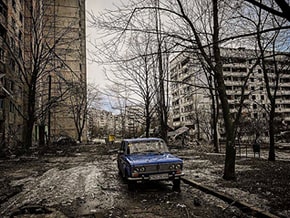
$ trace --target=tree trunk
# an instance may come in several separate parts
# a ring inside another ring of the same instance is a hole
[[[156,10],[156,32],[158,47],[157,58],[158,56],[158,76],[159,94],[158,92],[159,97],[158,101],[159,105],[159,111],[160,131],[160,135],[162,139],[166,142],[168,141],[167,136],[167,109],[165,103],[165,97],[164,78],[163,59],[162,50],[162,46],[160,28],[161,24],[160,15],[158,10]],[[156,2],[156,3],[159,8],[159,1]]]
[[[270,106],[272,107],[270,112],[269,127],[269,134],[270,140],[269,153],[268,160],[271,161],[275,161],[275,141],[274,137],[275,133],[274,126],[275,108],[275,103],[273,108],[273,105]]]
[[[200,127],[199,114],[197,113],[197,109],[196,111],[196,117],[197,131],[197,140],[199,141],[201,138]]]
[[[147,113],[146,120],[146,124],[145,131],[146,137],[149,137],[150,135],[150,118],[148,114]]]
[[[35,80],[36,81],[35,77],[33,77],[32,76],[31,81],[34,81],[29,84],[32,84],[28,91],[27,114],[27,120],[25,121],[24,132],[24,141],[23,148],[25,152],[29,152],[29,148],[32,146],[32,142],[33,130],[35,122],[35,108],[36,84]]]
[[[218,122],[218,96],[217,98],[218,94],[213,92],[212,78],[210,77],[209,83],[210,87],[211,99],[212,105],[211,109],[212,109],[211,113],[212,117],[211,123],[212,135],[214,148],[214,152],[219,153],[219,149],[218,132],[217,126]],[[217,105],[216,103],[217,101]]]
[[[30,119],[28,119],[25,124],[24,131],[24,138],[23,143],[24,141],[22,148],[23,146],[24,152],[29,153],[29,149],[32,145],[32,137],[33,133],[34,121]]]
[[[39,146],[44,146],[45,144],[45,126],[42,122],[39,126]]]
[[[218,0],[213,0],[213,21],[214,25],[213,32],[213,51],[215,63],[216,63],[214,72],[215,74],[215,78],[217,82],[219,96],[221,103],[223,112],[224,122],[226,134],[226,154],[223,178],[227,180],[231,180],[235,179],[235,159],[236,155],[235,142],[235,134],[232,117],[230,111],[226,92],[226,88],[224,82],[222,64],[220,53],[219,42],[219,32],[218,9]]]

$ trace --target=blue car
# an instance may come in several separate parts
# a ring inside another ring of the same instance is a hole
[[[171,180],[173,183],[173,190],[180,191],[180,178],[184,175],[182,172],[183,164],[183,160],[169,153],[168,147],[163,139],[157,138],[138,138],[134,139],[126,139],[122,140],[118,155],[117,161],[119,173],[128,183],[128,190],[134,190],[137,182],[149,181],[164,180]]]

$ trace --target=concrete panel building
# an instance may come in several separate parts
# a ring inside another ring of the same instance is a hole
[[[75,124],[76,119],[75,112],[78,105],[82,105],[81,100],[86,99],[86,79],[85,0],[0,0],[0,92],[0,145],[11,145],[21,143],[25,134],[24,121],[28,114],[27,107],[34,102],[28,101],[26,97],[29,83],[25,83],[24,71],[32,71],[36,68],[42,75],[37,75],[36,84],[36,100],[35,129],[33,137],[34,143],[38,143],[40,130],[40,126],[44,126],[44,133],[50,141],[61,135],[67,135],[77,139],[79,135]],[[82,140],[86,140],[86,124],[83,130]],[[41,60],[35,60],[37,51],[44,51],[37,57]],[[85,119],[84,115],[81,119]]]
[[[170,71],[172,83],[171,86],[172,104],[171,108],[172,114],[172,120],[174,128],[185,126],[190,127],[192,131],[196,133],[197,129],[202,132],[204,137],[210,134],[211,110],[211,100],[209,90],[209,81],[213,79],[210,76],[206,77],[205,72],[194,53],[187,52],[183,52],[170,61],[171,66]],[[223,64],[223,72],[231,113],[236,113],[241,95],[241,86],[243,86],[247,76],[249,73],[249,78],[246,85],[244,93],[246,97],[243,107],[243,117],[249,119],[253,122],[266,122],[268,116],[267,111],[270,103],[268,99],[261,66],[255,64],[257,59],[256,52],[253,50],[242,48],[222,48],[221,53]],[[276,117],[280,120],[281,128],[289,129],[290,125],[290,106],[289,102],[290,96],[290,82],[289,56],[282,54],[275,57],[280,78],[279,79],[279,89],[277,90],[276,107]],[[270,51],[266,55],[268,56],[266,69],[270,80],[270,86],[273,88],[275,84],[275,76],[274,72],[275,66]],[[225,132],[220,124],[220,131],[221,137]],[[264,131],[262,136],[267,138],[267,131]]]
[[[17,75],[19,74],[19,68],[16,61],[23,56],[24,46],[24,22],[23,5],[22,1],[16,0],[0,0],[0,147],[6,146],[11,147],[15,145],[22,140],[22,121],[21,114],[23,113],[22,100],[22,86],[18,84],[20,79]]]
[[[85,0],[47,0],[43,2],[43,8],[45,19],[47,23],[44,28],[45,36],[50,39],[53,48],[56,54],[54,66],[50,74],[51,78],[50,100],[61,95],[62,101],[54,106],[49,112],[47,122],[48,134],[52,140],[62,135],[67,135],[76,139],[78,138],[76,124],[77,120],[84,119],[84,115],[79,111],[86,105],[80,105],[86,98],[86,58],[85,5]],[[86,140],[86,123],[83,131],[82,140]]]

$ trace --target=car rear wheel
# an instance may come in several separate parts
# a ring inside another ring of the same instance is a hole
[[[173,191],[181,192],[179,191],[181,191],[180,186],[180,179],[177,179],[173,180]]]

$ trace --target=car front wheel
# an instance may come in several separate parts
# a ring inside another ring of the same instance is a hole
[[[173,180],[173,191],[181,192],[179,191],[181,191],[180,186],[180,179],[177,179]]]
[[[128,180],[128,190],[131,191],[135,191],[136,187],[136,181],[132,181]]]

